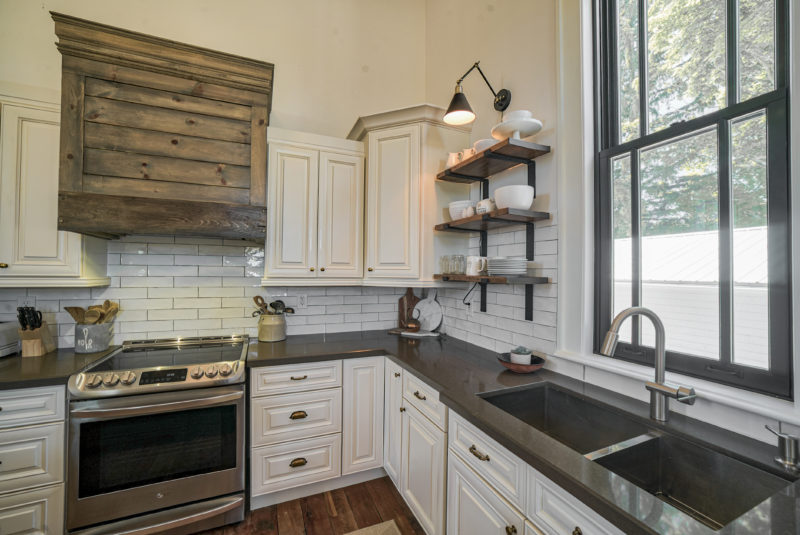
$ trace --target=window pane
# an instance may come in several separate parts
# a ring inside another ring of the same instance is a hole
[[[638,0],[618,0],[617,5],[617,44],[618,88],[619,116],[618,120],[620,141],[625,142],[639,137],[640,122],[639,117],[639,108],[640,104],[639,91],[638,8]]]
[[[662,129],[674,123],[704,115],[724,107],[726,102],[726,0],[648,0],[647,5],[647,68],[649,128],[650,132]]]
[[[740,100],[744,101],[775,89],[775,0],[739,0],[739,52]]]
[[[731,123],[732,162],[731,169],[732,186],[733,262],[733,358],[734,363],[769,369],[769,333],[767,229],[767,149],[766,116],[763,111],[755,115]]]
[[[632,305],[632,231],[631,208],[631,159],[629,154],[612,161],[612,183],[613,213],[612,217],[613,239],[613,264],[614,284],[612,294],[612,304],[613,316]],[[620,330],[620,341],[631,343],[631,321],[626,321]]]
[[[666,345],[668,350],[717,359],[719,354],[719,236],[717,133],[714,129],[642,151],[640,159],[641,207],[642,305],[652,309],[660,316],[666,327]],[[649,321],[642,321],[642,344],[654,346],[654,331]]]

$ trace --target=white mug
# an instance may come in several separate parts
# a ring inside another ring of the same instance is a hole
[[[465,160],[475,155],[476,152],[474,148],[467,148],[460,152],[462,156],[462,160]]]
[[[475,256],[468,256],[466,260],[466,275],[473,276],[477,276],[486,273],[488,265],[487,257]]]
[[[496,206],[493,199],[489,198],[479,201],[476,205],[476,213],[481,214],[489,212],[496,210]]]
[[[462,154],[459,152],[450,152],[447,159],[446,164],[448,168],[453,166],[460,162]]]
[[[475,208],[472,206],[468,206],[462,210],[461,215],[462,218],[466,218],[471,217],[475,215]]]

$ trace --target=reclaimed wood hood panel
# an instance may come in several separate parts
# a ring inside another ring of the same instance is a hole
[[[127,234],[171,234],[264,240],[266,228],[266,134],[271,103],[274,65],[51,12],[62,58],[62,105],[59,180],[59,229],[104,237],[116,237]]]

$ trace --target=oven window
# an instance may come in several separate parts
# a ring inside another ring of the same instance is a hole
[[[79,498],[82,498],[180,478],[234,468],[236,464],[236,406],[226,406],[85,423],[80,426]]]

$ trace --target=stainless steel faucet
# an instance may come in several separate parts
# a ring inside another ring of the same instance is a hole
[[[651,394],[650,415],[652,419],[663,422],[667,421],[669,412],[668,405],[669,398],[673,398],[682,403],[690,405],[694,404],[696,396],[693,388],[666,384],[665,379],[666,356],[665,351],[665,330],[662,321],[652,310],[642,307],[632,307],[622,311],[615,317],[600,349],[601,355],[610,356],[614,354],[619,338],[619,330],[622,324],[628,317],[636,315],[644,316],[650,319],[654,326],[656,332],[655,353],[655,382],[646,382],[645,387]]]

